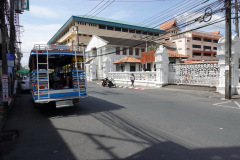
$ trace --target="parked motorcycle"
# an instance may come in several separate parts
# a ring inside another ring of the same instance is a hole
[[[109,80],[107,76],[106,78],[102,79],[102,86],[104,87],[108,86],[109,88],[114,87],[116,87],[115,81],[112,79],[110,81],[110,78]]]

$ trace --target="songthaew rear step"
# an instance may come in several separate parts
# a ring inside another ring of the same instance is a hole
[[[86,79],[85,64],[84,60],[85,54],[83,51],[70,50],[69,46],[57,45],[35,45],[33,49],[30,54],[29,62],[29,66],[31,73],[32,93],[33,99],[35,103],[48,103],[54,101],[56,105],[59,109],[60,107],[73,106],[76,101],[77,100],[73,100],[87,97],[87,86]]]

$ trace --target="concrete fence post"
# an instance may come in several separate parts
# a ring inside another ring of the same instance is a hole
[[[231,77],[232,81],[231,88],[232,86],[231,93],[234,94],[239,94],[240,89],[239,82],[239,64],[240,46],[240,41],[239,39],[236,35],[232,37],[232,47],[231,71]],[[225,62],[225,36],[223,36],[223,37],[219,39],[217,46],[217,57],[219,60],[219,68],[220,72],[219,77],[219,84],[217,87],[217,92],[222,93],[220,94],[225,94],[225,70],[228,70],[228,67],[226,67]]]
[[[168,75],[169,65],[169,61],[168,54],[166,48],[161,45],[160,45],[158,49],[156,50],[155,55],[156,72],[156,81],[157,79],[156,86],[159,87],[163,87],[163,86],[168,84]]]

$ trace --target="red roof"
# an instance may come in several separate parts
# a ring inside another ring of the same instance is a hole
[[[160,27],[160,28],[165,30],[169,29],[175,24],[176,20],[176,19],[169,21],[161,24]]]
[[[130,57],[132,56],[128,56],[126,57],[125,57],[121,59],[114,62],[114,64],[119,63],[141,63],[141,59],[140,58]]]

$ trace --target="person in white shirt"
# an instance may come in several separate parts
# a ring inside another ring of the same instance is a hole
[[[130,85],[134,87],[134,83],[135,77],[133,73],[132,72],[130,79],[132,83],[132,84]]]

